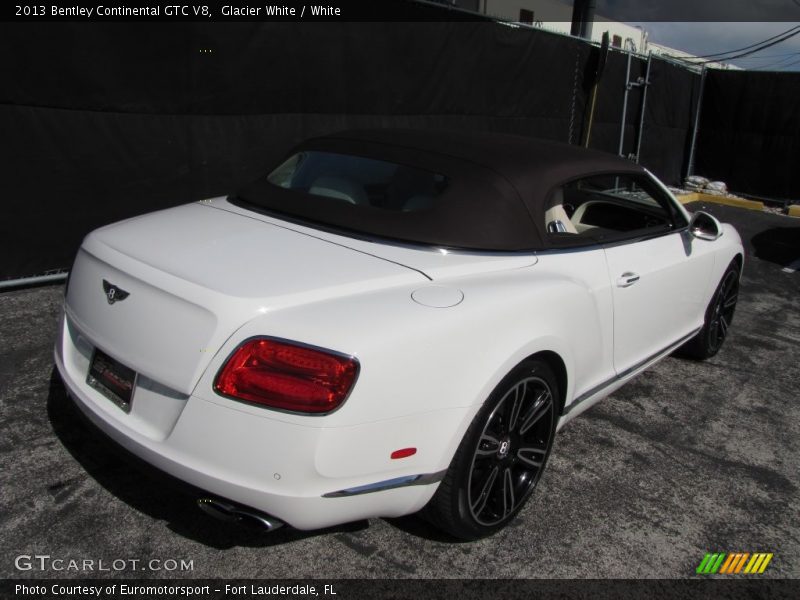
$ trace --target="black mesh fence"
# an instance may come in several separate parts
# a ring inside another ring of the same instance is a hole
[[[144,212],[230,192],[261,175],[292,145],[307,137],[351,127],[397,127],[492,130],[580,144],[586,131],[592,67],[598,48],[575,38],[487,21],[465,22],[317,23],[66,23],[6,24],[0,40],[4,85],[0,87],[0,162],[5,181],[0,224],[0,280],[69,267],[82,237],[97,226]],[[630,88],[622,144],[623,155],[638,153],[642,163],[668,182],[677,184],[684,175],[700,76],[667,62],[653,59],[643,120],[641,115],[643,87]],[[590,147],[618,153],[628,55],[612,49],[597,92]],[[646,75],[646,59],[632,58],[630,79]],[[710,146],[703,128],[704,153]]]
[[[709,70],[705,87],[698,140],[696,172],[708,177],[725,181],[729,189],[737,192],[770,198],[800,202],[800,179],[796,176],[800,161],[800,72],[717,71]]]

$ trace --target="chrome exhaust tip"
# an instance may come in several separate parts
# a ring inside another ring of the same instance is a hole
[[[207,514],[221,521],[243,524],[252,524],[268,532],[281,528],[285,523],[273,517],[255,510],[241,507],[220,500],[209,498],[199,498],[197,502],[198,507]]]

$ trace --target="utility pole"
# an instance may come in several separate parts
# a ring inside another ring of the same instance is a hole
[[[596,7],[596,0],[574,0],[573,5],[573,9],[571,31],[571,35],[587,39],[591,39],[592,31],[592,26],[594,19]]]

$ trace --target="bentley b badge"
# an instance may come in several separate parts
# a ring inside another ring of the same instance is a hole
[[[103,288],[106,295],[107,300],[110,305],[118,301],[123,301],[129,296],[129,292],[125,291],[122,289],[110,283],[104,279],[103,282]]]

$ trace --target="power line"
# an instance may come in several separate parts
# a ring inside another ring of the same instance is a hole
[[[721,57],[728,54],[744,51],[766,43],[781,37],[792,32],[796,32],[800,29],[800,25],[798,25],[788,29],[785,31],[776,35],[765,39],[761,41],[744,47],[722,52],[704,55],[699,55],[695,58],[704,58]],[[768,45],[760,49],[763,49],[770,46]],[[800,2],[800,0],[796,1]]]
[[[755,53],[783,42],[794,37],[800,33],[800,26],[793,32],[790,33],[779,39],[775,40],[756,49],[730,56],[727,56],[720,60],[727,61],[748,56]],[[713,59],[700,62],[706,63],[711,62],[715,62],[721,59]]]
[[[779,61],[770,63],[756,67],[752,67],[751,70],[766,70],[773,69],[782,65],[783,63],[787,63],[790,59],[784,59]],[[791,64],[793,63],[788,63]]]
[[[796,61],[782,66],[780,70],[785,71],[787,68],[797,64],[800,64],[800,60]],[[755,70],[767,70],[772,69],[774,70],[775,65],[771,65],[773,66],[764,67],[760,67],[756,69],[752,69]]]
[[[697,58],[708,58],[717,57],[728,54],[744,51],[769,42],[796,30],[800,29],[800,25],[796,25],[783,32],[744,47],[722,52],[697,56]],[[800,0],[796,1],[800,2]]]
[[[683,56],[678,56],[672,55],[673,58],[696,65],[702,65],[715,62],[731,61],[732,60],[746,57],[783,42],[794,37],[800,33],[800,25],[786,31],[776,40],[774,35],[769,43],[761,42],[759,47],[739,53],[715,58],[706,58],[712,55],[706,55],[705,60],[693,60],[696,58],[703,58],[705,57]]]
[[[739,60],[756,60],[778,58],[783,58],[787,57],[800,56],[800,51],[796,51],[788,53],[752,56],[744,57]],[[800,2],[800,0],[797,1]]]
[[[791,59],[787,58],[767,65],[763,65],[758,67],[753,68],[752,70],[767,70],[774,69],[780,65],[782,70],[794,65],[800,63],[800,59],[795,60],[787,64],[781,64]]]
[[[689,56],[668,55],[672,58],[695,65],[704,65],[709,63],[727,61],[748,57],[759,52],[788,40],[800,34],[800,25],[797,25],[775,36],[770,37],[757,43],[735,50],[728,51],[724,53],[718,53],[714,55]],[[749,50],[744,50],[747,48],[752,48]],[[739,55],[734,53],[739,51]]]

